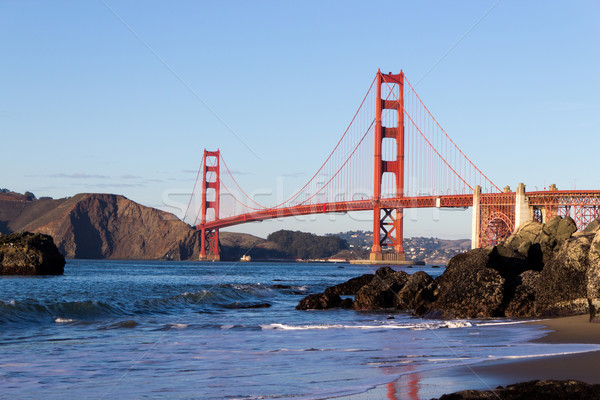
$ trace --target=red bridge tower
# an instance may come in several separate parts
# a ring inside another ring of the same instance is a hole
[[[403,208],[384,208],[380,206],[383,173],[391,173],[395,174],[395,198],[404,198],[404,75],[402,71],[398,74],[383,74],[378,70],[376,81],[376,110],[374,136],[375,140],[374,165],[373,247],[369,258],[373,261],[383,260],[388,261],[404,261],[405,257],[403,245]],[[382,155],[382,144],[384,138],[391,138],[396,140],[396,160],[383,160]],[[396,126],[390,127],[382,126],[382,110],[396,110],[397,118]],[[392,93],[393,100],[382,99],[382,84]],[[394,252],[382,252],[384,247],[392,247]],[[397,96],[393,92],[398,91]]]
[[[203,156],[202,185],[201,225],[201,235],[200,260],[209,260],[220,261],[219,248],[219,228],[204,228],[211,209],[214,216],[213,221],[219,220],[220,186],[220,151],[210,151],[204,150]]]

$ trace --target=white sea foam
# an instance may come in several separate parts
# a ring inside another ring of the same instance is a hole
[[[176,323],[174,324],[169,324],[169,328],[174,329],[184,329],[188,327],[188,326],[189,325],[180,323]]]
[[[57,323],[68,323],[75,322],[75,320],[73,319],[63,318],[59,317],[55,319],[56,324]]]
[[[376,330],[389,329],[400,329],[423,330],[428,330],[444,328],[459,328],[470,327],[473,325],[468,321],[445,321],[443,322],[438,322],[410,324],[406,324],[402,325],[398,324],[389,324],[385,323],[381,324],[365,325],[349,325],[333,324],[311,325],[290,325],[278,323],[260,325],[263,330],[315,330],[338,329]]]
[[[537,354],[517,355],[511,355],[503,357],[498,357],[501,359],[512,359],[510,360],[518,359],[522,359],[542,357],[562,356],[586,353],[593,351],[597,351],[600,350],[600,346],[590,346],[592,347],[581,350],[576,350],[564,352],[548,353]]]
[[[424,323],[415,324],[411,329],[416,330],[425,330],[445,328],[453,329],[458,328],[462,328],[474,326],[471,322],[467,321],[458,320],[456,321],[452,321]]]
[[[484,327],[489,326],[495,326],[512,325],[523,324],[533,322],[537,322],[544,321],[544,319],[538,319],[537,320],[533,320],[511,321],[501,321],[487,322],[475,323],[475,326],[480,326]]]

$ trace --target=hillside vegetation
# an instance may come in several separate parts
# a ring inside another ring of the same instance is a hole
[[[281,249],[287,253],[289,257],[303,259],[318,259],[331,257],[342,250],[348,249],[348,245],[346,241],[336,236],[320,236],[305,232],[285,230],[280,230],[269,235],[266,240],[275,243]]]

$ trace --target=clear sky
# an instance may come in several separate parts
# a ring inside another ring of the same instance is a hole
[[[120,193],[139,203],[178,213],[177,204],[186,204],[204,149],[220,149],[241,185],[249,192],[276,192],[278,179],[291,189],[305,182],[323,162],[349,122],[378,68],[385,72],[403,70],[440,123],[467,155],[499,186],[525,184],[530,191],[554,183],[561,189],[600,189],[598,137],[600,127],[600,1],[424,1],[420,2],[278,1],[22,1],[0,0],[0,187],[58,198],[82,192]],[[405,236],[470,237],[470,211],[421,211],[409,213],[405,226]],[[350,216],[327,216],[235,226],[232,230],[264,235],[278,229],[300,229],[319,233],[371,228],[369,212]]]

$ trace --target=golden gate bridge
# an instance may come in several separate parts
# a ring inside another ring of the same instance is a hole
[[[219,229],[244,223],[302,215],[373,210],[373,243],[369,260],[392,262],[404,260],[403,237],[403,210],[409,208],[473,208],[472,229],[472,247],[481,247],[494,244],[510,234],[523,222],[533,220],[544,222],[554,216],[572,216],[580,231],[600,215],[600,190],[562,191],[553,185],[546,191],[526,192],[522,183],[513,191],[507,186],[502,189],[492,181],[463,153],[430,112],[402,71],[395,74],[378,71],[350,122],[335,146],[311,178],[288,198],[274,205],[260,204],[245,191],[232,174],[219,150],[205,151],[185,215],[189,213],[196,189],[200,183],[201,204],[193,224],[201,233],[200,260],[219,260]],[[223,193],[232,200],[228,210],[221,209]]]

